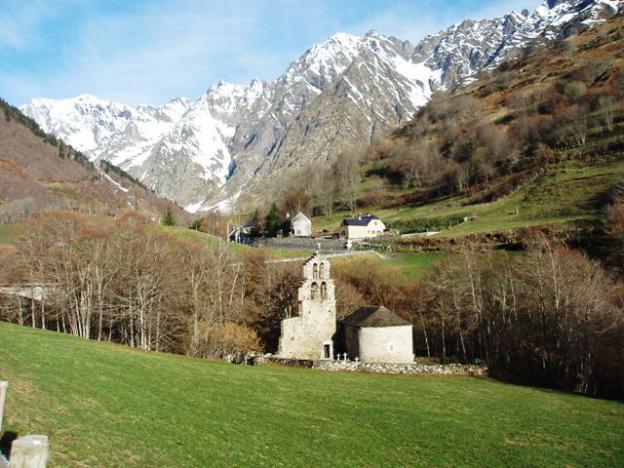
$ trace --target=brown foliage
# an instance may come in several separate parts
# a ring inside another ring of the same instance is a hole
[[[230,322],[212,325],[203,324],[201,328],[198,349],[195,355],[200,357],[221,358],[241,352],[256,351],[262,351],[259,338],[255,331],[245,326]]]

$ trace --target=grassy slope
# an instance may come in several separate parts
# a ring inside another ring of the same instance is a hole
[[[24,233],[26,228],[26,224],[22,223],[18,223],[14,224],[0,224],[0,244],[16,244],[19,240],[20,236]]]
[[[532,226],[565,223],[597,219],[601,212],[600,204],[595,201],[618,181],[624,180],[624,158],[615,161],[590,164],[575,162],[564,164],[550,171],[544,176],[533,182],[527,184],[511,194],[494,202],[466,205],[463,196],[436,202],[418,207],[407,206],[390,209],[370,209],[389,225],[397,221],[434,217],[444,217],[456,214],[473,216],[475,220],[458,225],[439,234],[441,237],[483,232],[494,232]],[[313,219],[317,229],[329,228],[337,228],[342,218],[351,214],[344,212],[339,212],[332,215]],[[518,215],[514,214],[518,207]]]
[[[262,465],[281,466],[340,465],[518,465],[617,466],[624,458],[624,404],[525,387],[512,386],[485,379],[386,376],[336,373],[274,367],[242,367],[170,355],[137,352],[124,348],[0,323],[0,378],[11,381],[6,411],[7,430],[25,433],[47,433],[51,438],[53,465],[117,466],[121,465],[152,466]]]
[[[376,268],[377,267],[384,267],[384,273],[393,274],[393,278],[400,282],[406,283],[412,280],[423,277],[431,267],[451,254],[436,252],[417,253],[409,252],[411,253],[385,254],[383,259],[373,254],[364,256],[344,257],[331,259],[332,267],[338,272],[348,269],[351,270]]]

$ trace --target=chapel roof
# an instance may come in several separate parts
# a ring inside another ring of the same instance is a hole
[[[402,318],[394,312],[383,306],[365,306],[360,307],[347,317],[341,321],[345,325],[357,327],[379,327],[402,326],[411,325],[410,322]]]

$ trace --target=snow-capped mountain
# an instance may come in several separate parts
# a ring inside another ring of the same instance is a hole
[[[360,37],[340,32],[308,50],[281,75],[270,84],[256,79],[246,86],[219,83],[195,101],[179,97],[162,106],[130,106],[86,95],[64,100],[36,99],[20,108],[45,130],[61,138],[93,159],[106,159],[121,167],[161,194],[194,211],[224,206],[224,201],[255,189],[299,166],[317,161],[323,163],[348,147],[365,145],[409,119],[419,107],[425,104],[436,89],[451,88],[470,80],[481,70],[494,67],[529,45],[559,39],[601,21],[621,10],[624,0],[547,0],[533,12],[511,13],[499,18],[477,21],[467,20],[425,38],[417,45],[372,31]]]

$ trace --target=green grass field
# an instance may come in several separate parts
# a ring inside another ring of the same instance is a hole
[[[395,466],[419,465],[452,466],[621,466],[624,455],[624,405],[618,402],[598,400],[541,389],[508,385],[487,379],[438,377],[414,377],[337,373],[266,366],[244,367],[165,354],[148,353],[0,323],[0,378],[11,382],[5,415],[5,429],[19,433],[43,433],[50,436],[52,466]]]
[[[351,270],[358,270],[383,267],[385,272],[393,274],[396,273],[393,277],[398,281],[404,283],[423,277],[429,270],[433,266],[452,254],[437,252],[418,253],[411,252],[407,253],[384,254],[384,259],[374,254],[359,256],[335,258],[331,260],[332,265],[336,272]]]

